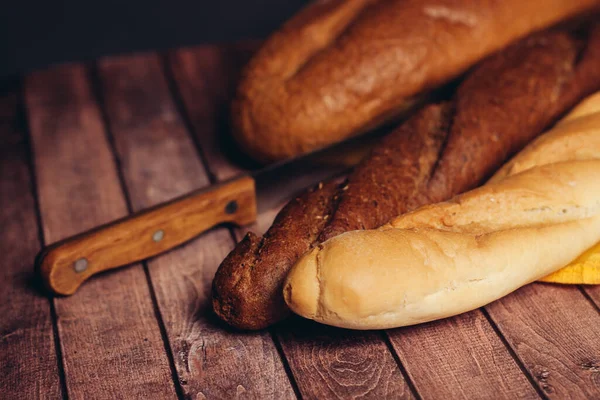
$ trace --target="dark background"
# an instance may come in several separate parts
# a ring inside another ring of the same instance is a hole
[[[169,48],[212,42],[227,42],[242,38],[260,38],[266,35],[301,7],[307,0],[216,0],[212,1],[198,0],[111,0],[97,1],[75,0],[2,0],[0,7],[0,78],[65,61],[84,61],[104,55],[156,49],[161,50]]]

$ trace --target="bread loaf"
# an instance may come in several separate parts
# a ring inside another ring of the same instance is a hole
[[[321,244],[301,258],[288,275],[284,288],[284,298],[293,311],[305,317],[331,325],[356,329],[376,329],[411,325],[454,315],[480,307],[562,267],[600,241],[600,140],[600,111],[573,119],[569,118],[527,148],[504,168],[485,186],[459,196],[450,201],[424,207],[399,217],[377,230],[347,232]],[[600,95],[594,98],[600,110]]]
[[[270,37],[245,69],[232,108],[233,133],[241,148],[257,159],[266,162],[284,159],[340,141],[369,129],[406,111],[415,101],[415,97],[460,75],[479,60],[520,38],[562,20],[598,6],[599,0],[512,0],[496,1],[438,0],[434,2],[421,0],[330,0],[313,2]]]
[[[284,318],[289,312],[282,295],[282,286],[287,273],[300,256],[316,244],[349,230],[377,228],[395,216],[432,202],[442,201],[482,183],[513,153],[517,151],[586,95],[600,88],[600,29],[596,27],[577,36],[565,31],[537,34],[523,40],[482,62],[463,82],[452,99],[445,103],[428,105],[384,139],[364,162],[356,168],[343,185],[328,183],[300,196],[285,207],[262,239],[250,233],[220,265],[213,282],[213,307],[218,316],[235,327],[245,329],[261,329]]]

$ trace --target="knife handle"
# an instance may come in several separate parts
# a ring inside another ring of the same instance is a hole
[[[84,281],[100,272],[136,262],[164,252],[188,241],[217,224],[228,222],[244,225],[255,221],[257,212],[254,180],[249,175],[203,190],[135,214],[59,242],[43,250],[36,259],[36,265],[46,286],[54,293],[62,295],[72,295]]]

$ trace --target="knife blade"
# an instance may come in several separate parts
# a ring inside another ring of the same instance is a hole
[[[45,286],[52,292],[59,295],[71,295],[88,279],[98,273],[130,264],[152,257],[174,248],[196,237],[212,227],[224,223],[246,225],[255,221],[258,214],[281,205],[299,191],[319,182],[342,174],[355,164],[367,153],[381,132],[357,138],[284,162],[279,163],[188,194],[63,240],[45,248],[36,256],[35,266]]]

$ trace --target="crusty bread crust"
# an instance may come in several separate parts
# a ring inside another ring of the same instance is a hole
[[[245,69],[232,109],[234,135],[241,147],[256,159],[266,162],[284,159],[343,140],[406,111],[412,104],[415,96],[439,86],[463,73],[476,62],[522,37],[598,5],[598,0],[438,0],[434,2],[419,0],[331,0],[314,2],[288,22],[270,37]]]
[[[323,243],[301,258],[288,275],[284,288],[285,300],[292,310],[301,315],[327,324],[354,329],[377,329],[410,325],[450,316],[474,309],[497,299],[566,265],[586,250],[600,241],[600,140],[600,95],[596,96],[582,106],[576,110],[577,120],[569,117],[553,130],[539,138],[511,161],[486,185],[445,202],[427,206],[399,217],[377,230],[347,232]],[[582,110],[595,113],[584,116]]]

